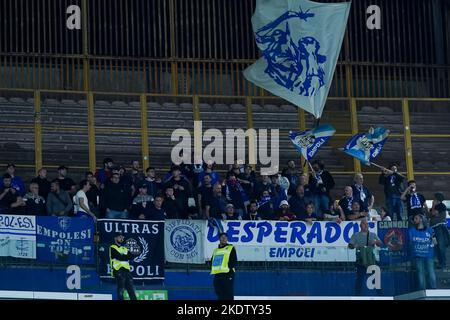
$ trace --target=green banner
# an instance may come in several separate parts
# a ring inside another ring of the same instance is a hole
[[[168,300],[168,294],[167,290],[136,290],[135,292],[138,300]],[[125,289],[124,295],[124,299],[129,301],[129,297],[127,291]]]

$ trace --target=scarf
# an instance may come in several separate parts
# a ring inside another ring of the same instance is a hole
[[[422,206],[419,198],[417,193],[415,192],[413,193],[411,193],[410,201],[410,205],[411,209],[421,208]]]
[[[347,197],[347,206],[348,210],[352,211],[350,210],[352,210],[353,197]]]
[[[319,170],[321,171],[316,172],[316,176],[317,184],[323,184],[323,180],[322,180],[321,176],[323,172],[323,170]]]
[[[265,197],[261,197],[260,201],[259,201],[258,205],[261,206],[271,201],[271,197],[269,196]]]
[[[231,180],[232,181],[228,181],[226,185],[226,198],[229,200],[231,200],[231,196],[230,192],[231,192],[230,188],[232,187],[235,191],[239,192],[240,195],[243,202],[249,201],[248,200],[248,198],[245,192],[240,183],[236,180],[235,181]]]
[[[390,177],[390,184],[393,186],[395,186],[395,177],[396,176],[392,175]]]
[[[362,202],[364,202],[366,198],[366,194],[365,194],[363,186],[361,186],[355,185],[356,188],[359,192],[360,198]]]

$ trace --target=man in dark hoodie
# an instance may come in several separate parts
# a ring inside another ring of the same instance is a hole
[[[111,176],[111,181],[106,186],[102,198],[102,203],[104,208],[106,208],[106,217],[109,219],[127,219],[129,215],[128,211],[129,195],[122,184],[119,183],[120,179],[119,174],[115,173]]]
[[[37,183],[39,187],[39,195],[45,199],[43,200],[47,200],[47,197],[51,190],[51,184],[49,180],[47,178],[47,171],[45,168],[41,168],[38,172],[38,176],[32,179],[30,183]]]
[[[314,196],[315,206],[318,214],[321,214],[325,211],[329,209],[330,201],[330,190],[335,187],[335,182],[331,174],[326,170],[323,162],[319,160],[315,160],[312,166],[314,170],[311,174],[309,182],[309,185]]]
[[[183,215],[183,205],[181,201],[175,197],[173,187],[167,187],[165,191],[165,196],[162,207],[166,213],[167,217],[167,219],[181,219]]]
[[[172,175],[165,184],[165,187],[172,187],[174,191],[175,198],[179,200],[182,205],[182,215],[180,218],[184,219],[188,219],[188,198],[192,196],[190,181],[181,174],[181,170],[179,166],[174,166],[172,169]]]

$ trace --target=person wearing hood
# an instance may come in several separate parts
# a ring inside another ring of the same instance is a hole
[[[413,226],[408,230],[410,250],[411,255],[415,269],[417,285],[417,290],[424,290],[427,288],[436,289],[436,277],[434,267],[434,258],[433,229],[429,227],[425,217],[422,213],[416,213],[413,218]],[[426,279],[428,283],[427,287]]]
[[[297,219],[296,215],[291,212],[289,204],[287,200],[283,200],[280,202],[279,209],[277,215],[276,220],[285,221],[292,221]]]

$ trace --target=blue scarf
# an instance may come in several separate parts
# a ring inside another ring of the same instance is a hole
[[[419,198],[417,193],[415,192],[411,194],[410,201],[410,205],[411,209],[421,208],[422,206]]]
[[[238,191],[240,195],[243,202],[245,202],[249,200],[248,197],[245,192],[240,183],[236,181],[234,184],[234,185],[228,182],[226,184],[226,193],[227,199],[231,199],[231,192],[234,188],[234,191]]]
[[[352,211],[350,210],[352,210],[353,197],[347,197],[348,201],[348,206],[347,204],[348,210]]]
[[[269,196],[265,197],[261,197],[260,201],[259,201],[258,205],[261,206],[269,202],[270,200],[271,202],[271,197]]]

